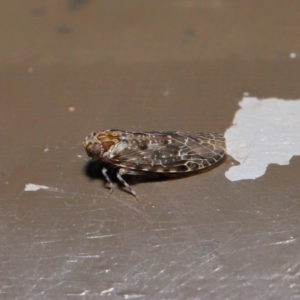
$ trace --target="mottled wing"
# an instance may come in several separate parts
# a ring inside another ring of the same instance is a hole
[[[136,133],[131,133],[126,140],[127,146],[122,148],[120,151],[113,152],[110,161],[113,165],[136,170],[165,173],[176,172],[185,172],[194,171],[208,167],[220,161],[225,154],[226,149],[225,140],[222,134],[216,133],[197,133],[183,132],[164,131],[160,132]]]

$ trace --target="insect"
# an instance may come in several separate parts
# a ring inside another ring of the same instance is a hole
[[[110,167],[116,169],[116,175],[118,179],[129,191],[138,200],[136,193],[124,179],[122,176],[126,174],[133,175],[144,175],[148,172],[157,173],[185,173],[195,171],[209,167],[217,163],[225,156],[226,150],[225,139],[222,134],[216,133],[185,132],[177,131],[130,132],[110,129],[99,132],[92,132],[84,139],[83,144],[88,156],[95,161],[100,160]],[[113,191],[113,185],[111,180],[108,175],[108,167],[102,167],[102,173],[109,185],[111,195]]]

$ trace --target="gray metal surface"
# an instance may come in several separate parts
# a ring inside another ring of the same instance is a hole
[[[110,198],[101,178],[90,179],[85,170],[88,160],[81,142],[89,132],[112,128],[134,131],[160,130],[211,131],[223,132],[230,126],[244,91],[259,97],[277,96],[286,99],[298,99],[300,94],[300,70],[298,57],[291,59],[290,52],[300,55],[299,22],[300,3],[296,1],[249,1],[243,5],[237,1],[52,1],[10,1],[2,5],[0,16],[1,35],[0,102],[0,299],[252,299],[299,299],[300,247],[299,235],[300,221],[299,157],[294,157],[290,166],[271,165],[264,176],[258,179],[231,182],[223,175],[234,162],[229,156],[222,164],[208,172],[180,179],[132,181],[141,203],[132,196],[117,187]],[[49,187],[36,191],[25,191],[28,183]]]

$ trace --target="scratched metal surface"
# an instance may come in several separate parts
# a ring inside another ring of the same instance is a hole
[[[0,10],[1,41],[0,68],[1,104],[0,115],[0,299],[272,299],[299,299],[300,249],[299,233],[300,223],[299,158],[294,158],[289,166],[271,166],[263,177],[253,181],[230,182],[223,174],[235,162],[229,157],[219,166],[211,171],[181,179],[144,181],[140,179],[133,185],[141,201],[140,205],[132,196],[117,187],[110,199],[101,178],[90,179],[84,170],[88,160],[80,143],[89,132],[112,128],[127,130],[175,130],[224,132],[230,125],[243,93],[248,92],[259,97],[300,98],[300,74],[299,57],[291,61],[290,52],[300,55],[299,24],[299,1],[249,1],[243,5],[235,1],[212,0],[166,1],[106,1],[8,1]],[[25,191],[25,185],[29,183],[49,187],[35,192]]]

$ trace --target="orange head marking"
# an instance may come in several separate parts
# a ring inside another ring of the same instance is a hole
[[[93,160],[96,160],[101,158],[105,152],[107,152],[115,146],[120,140],[119,136],[116,133],[108,131],[98,133],[94,132],[91,133],[84,139],[83,144],[88,156],[93,158]]]

